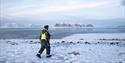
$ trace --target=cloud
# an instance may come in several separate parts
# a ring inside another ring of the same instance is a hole
[[[4,17],[22,19],[22,18],[25,19],[23,18],[32,19],[48,19],[49,17],[53,17],[53,19],[57,19],[56,16],[61,16],[65,17],[65,15],[82,16],[87,16],[91,18],[92,17],[96,18],[113,17],[121,17],[121,14],[123,14],[123,12],[121,12],[122,7],[121,9],[119,6],[119,2],[122,2],[118,0],[100,0],[102,1],[98,0],[90,1],[81,0],[75,1],[77,0],[60,0],[62,1],[53,0],[49,2],[49,0],[44,1],[44,2],[40,0],[32,0],[30,3],[30,0],[21,0],[25,2],[24,3],[20,5],[14,5],[10,7],[4,8],[1,10],[1,16]],[[11,3],[12,5],[12,2]]]
[[[7,15],[17,17],[23,17],[30,16],[37,17],[41,16],[39,17],[43,16],[53,13],[54,13],[69,12],[73,10],[73,11],[82,9],[86,9],[100,7],[110,4],[112,2],[106,1],[101,1],[103,2],[98,2],[84,3],[73,4],[71,5],[72,4],[68,5],[69,4],[65,5],[51,5],[47,6],[39,5],[29,5],[18,7],[13,8],[9,8],[7,12],[6,13]]]

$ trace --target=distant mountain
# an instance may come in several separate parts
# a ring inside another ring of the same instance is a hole
[[[74,17],[72,16],[68,17],[67,15],[67,18],[65,18],[61,20],[62,19],[56,20],[38,20],[34,21],[36,20],[30,20],[32,21],[23,19],[21,20],[8,19],[2,18],[4,19],[0,19],[0,28],[40,28],[45,25],[47,24],[53,26],[57,23],[64,23],[68,24],[66,23],[71,24],[93,24],[95,28],[96,27],[111,27],[109,28],[121,26],[125,25],[125,19],[120,18],[112,19],[88,19],[80,17]]]
[[[41,26],[42,25],[32,24],[25,24],[13,23],[6,23],[1,25],[0,24],[0,28],[40,28]]]

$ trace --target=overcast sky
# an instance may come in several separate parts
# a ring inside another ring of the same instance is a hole
[[[60,20],[64,19],[67,20],[71,18],[69,17],[81,17],[87,19],[110,19],[121,18],[125,18],[125,0],[0,0],[1,3],[0,4],[1,5],[0,9],[1,19],[3,18],[8,19],[14,19],[18,21],[19,20],[23,19],[36,21],[45,20],[49,20],[53,21],[56,20]]]

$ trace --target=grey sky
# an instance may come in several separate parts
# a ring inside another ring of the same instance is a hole
[[[81,19],[81,18],[88,19],[102,19],[100,20],[108,19],[125,18],[125,8],[124,4],[125,0],[0,0],[1,1],[1,5],[0,9],[1,8],[0,12],[1,10],[1,15],[0,17],[5,19],[18,21],[22,20],[27,21],[25,20],[34,21],[40,22],[41,21],[55,22],[59,20],[73,20],[74,18]]]

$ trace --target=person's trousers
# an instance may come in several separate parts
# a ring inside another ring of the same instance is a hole
[[[41,47],[39,51],[40,54],[42,54],[42,53],[46,48],[46,54],[49,55],[50,55],[50,45],[49,41],[41,41]]]

